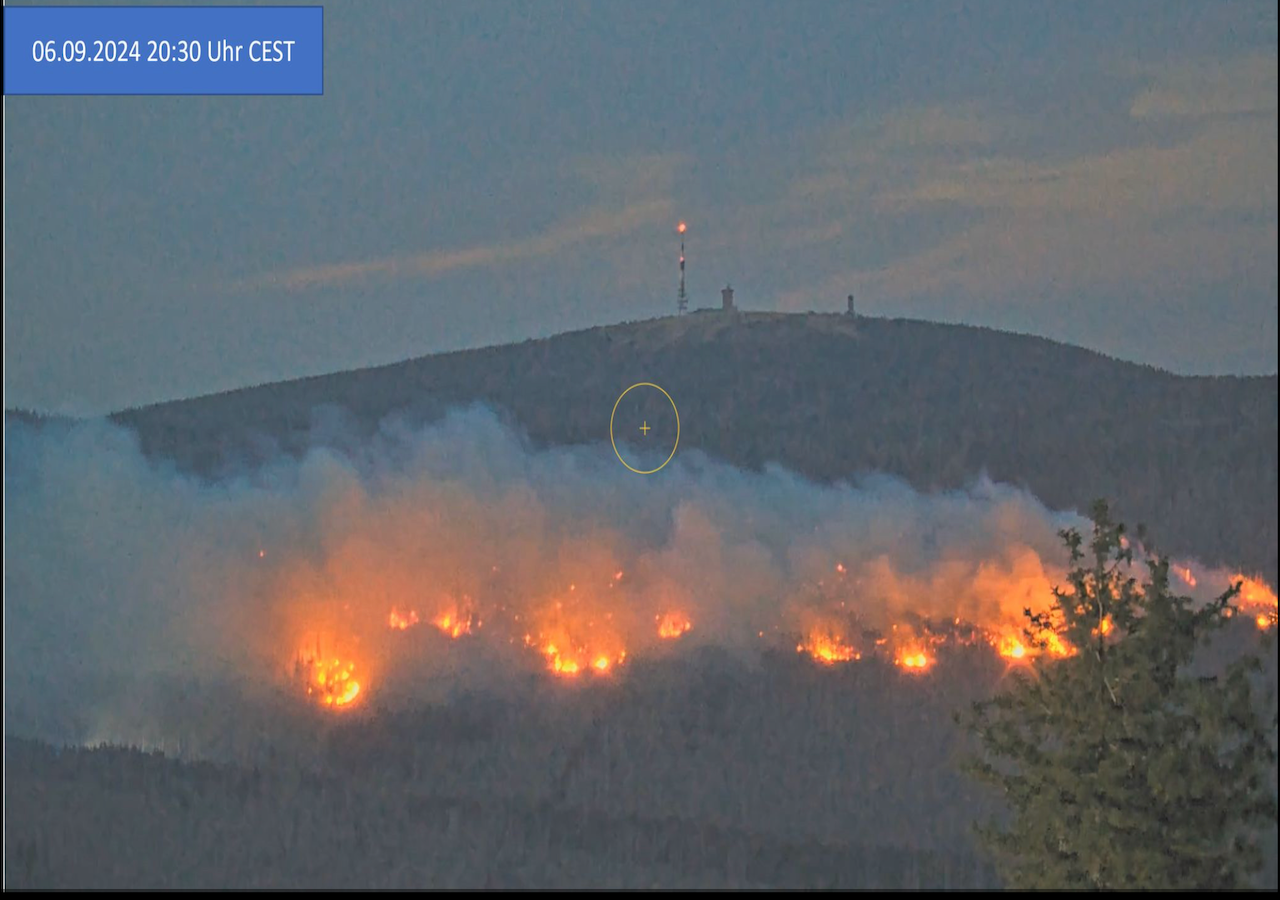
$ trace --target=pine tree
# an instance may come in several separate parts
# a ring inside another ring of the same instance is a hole
[[[1030,888],[1228,888],[1248,886],[1263,860],[1256,833],[1276,820],[1273,694],[1261,699],[1251,676],[1262,669],[1257,655],[1244,655],[1215,675],[1197,675],[1192,663],[1197,649],[1231,621],[1238,584],[1205,605],[1170,591],[1167,559],[1144,554],[1147,577],[1141,585],[1133,575],[1133,551],[1120,524],[1113,524],[1105,502],[1093,509],[1092,562],[1086,560],[1082,535],[1073,529],[1061,533],[1072,558],[1067,587],[1054,589],[1054,604],[1046,614],[1027,613],[1027,635],[1044,650],[1055,638],[1076,651],[1065,659],[1043,658],[1031,669],[1014,676],[1011,689],[974,707],[964,720],[981,750],[967,765],[973,776],[1001,790],[1009,816],[978,828],[980,840],[994,856],[1007,886]],[[1270,704],[1270,722],[1258,709]]]

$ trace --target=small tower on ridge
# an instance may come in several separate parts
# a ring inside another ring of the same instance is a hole
[[[677,298],[677,315],[683,315],[687,312],[688,302],[685,284],[685,256],[684,237],[687,227],[685,221],[680,221],[677,226],[677,232],[680,236],[679,271],[679,284]]]

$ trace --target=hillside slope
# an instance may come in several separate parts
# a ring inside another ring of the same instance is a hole
[[[774,461],[820,481],[851,478],[871,469],[894,473],[922,489],[954,488],[983,471],[998,480],[1025,486],[1052,507],[1085,509],[1094,497],[1111,497],[1125,521],[1148,523],[1161,549],[1277,577],[1277,378],[1183,377],[1038,338],[963,326],[825,315],[703,313],[592,329],[536,341],[425,357],[397,364],[256,387],[118,413],[114,418],[138,430],[145,451],[207,474],[260,459],[273,446],[295,452],[313,439],[316,408],[339,406],[357,438],[391,413],[426,422],[459,404],[486,402],[504,411],[540,445],[607,442],[609,414],[620,391],[638,381],[657,382],[676,398],[682,423],[681,452],[697,450],[752,469]]]

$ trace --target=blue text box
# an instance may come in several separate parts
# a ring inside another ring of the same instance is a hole
[[[318,95],[323,93],[323,7],[4,7],[4,91],[6,95]]]

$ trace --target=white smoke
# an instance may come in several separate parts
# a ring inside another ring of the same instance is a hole
[[[885,631],[913,616],[1017,627],[1023,606],[1047,606],[1066,560],[1058,529],[1087,524],[1074,513],[1053,513],[1024,491],[982,480],[963,491],[925,496],[894,479],[873,476],[855,485],[820,486],[776,467],[750,474],[686,452],[655,476],[637,476],[620,466],[608,446],[535,450],[484,409],[472,408],[419,431],[391,423],[355,453],[318,448],[230,480],[206,483],[143,456],[133,433],[103,422],[6,428],[5,555],[6,731],[62,740],[143,740],[161,685],[176,685],[167,698],[209,718],[210,697],[297,699],[289,668],[311,647],[355,661],[365,703],[402,704],[438,697],[459,685],[494,684],[514,672],[547,676],[547,643],[581,647],[583,667],[607,657],[610,677],[625,678],[628,663],[710,643],[747,655],[834,616]],[[692,626],[677,642],[660,639],[656,622],[673,613]],[[447,612],[473,628],[453,641],[432,624]],[[417,622],[401,632],[388,626],[392,610]]]

